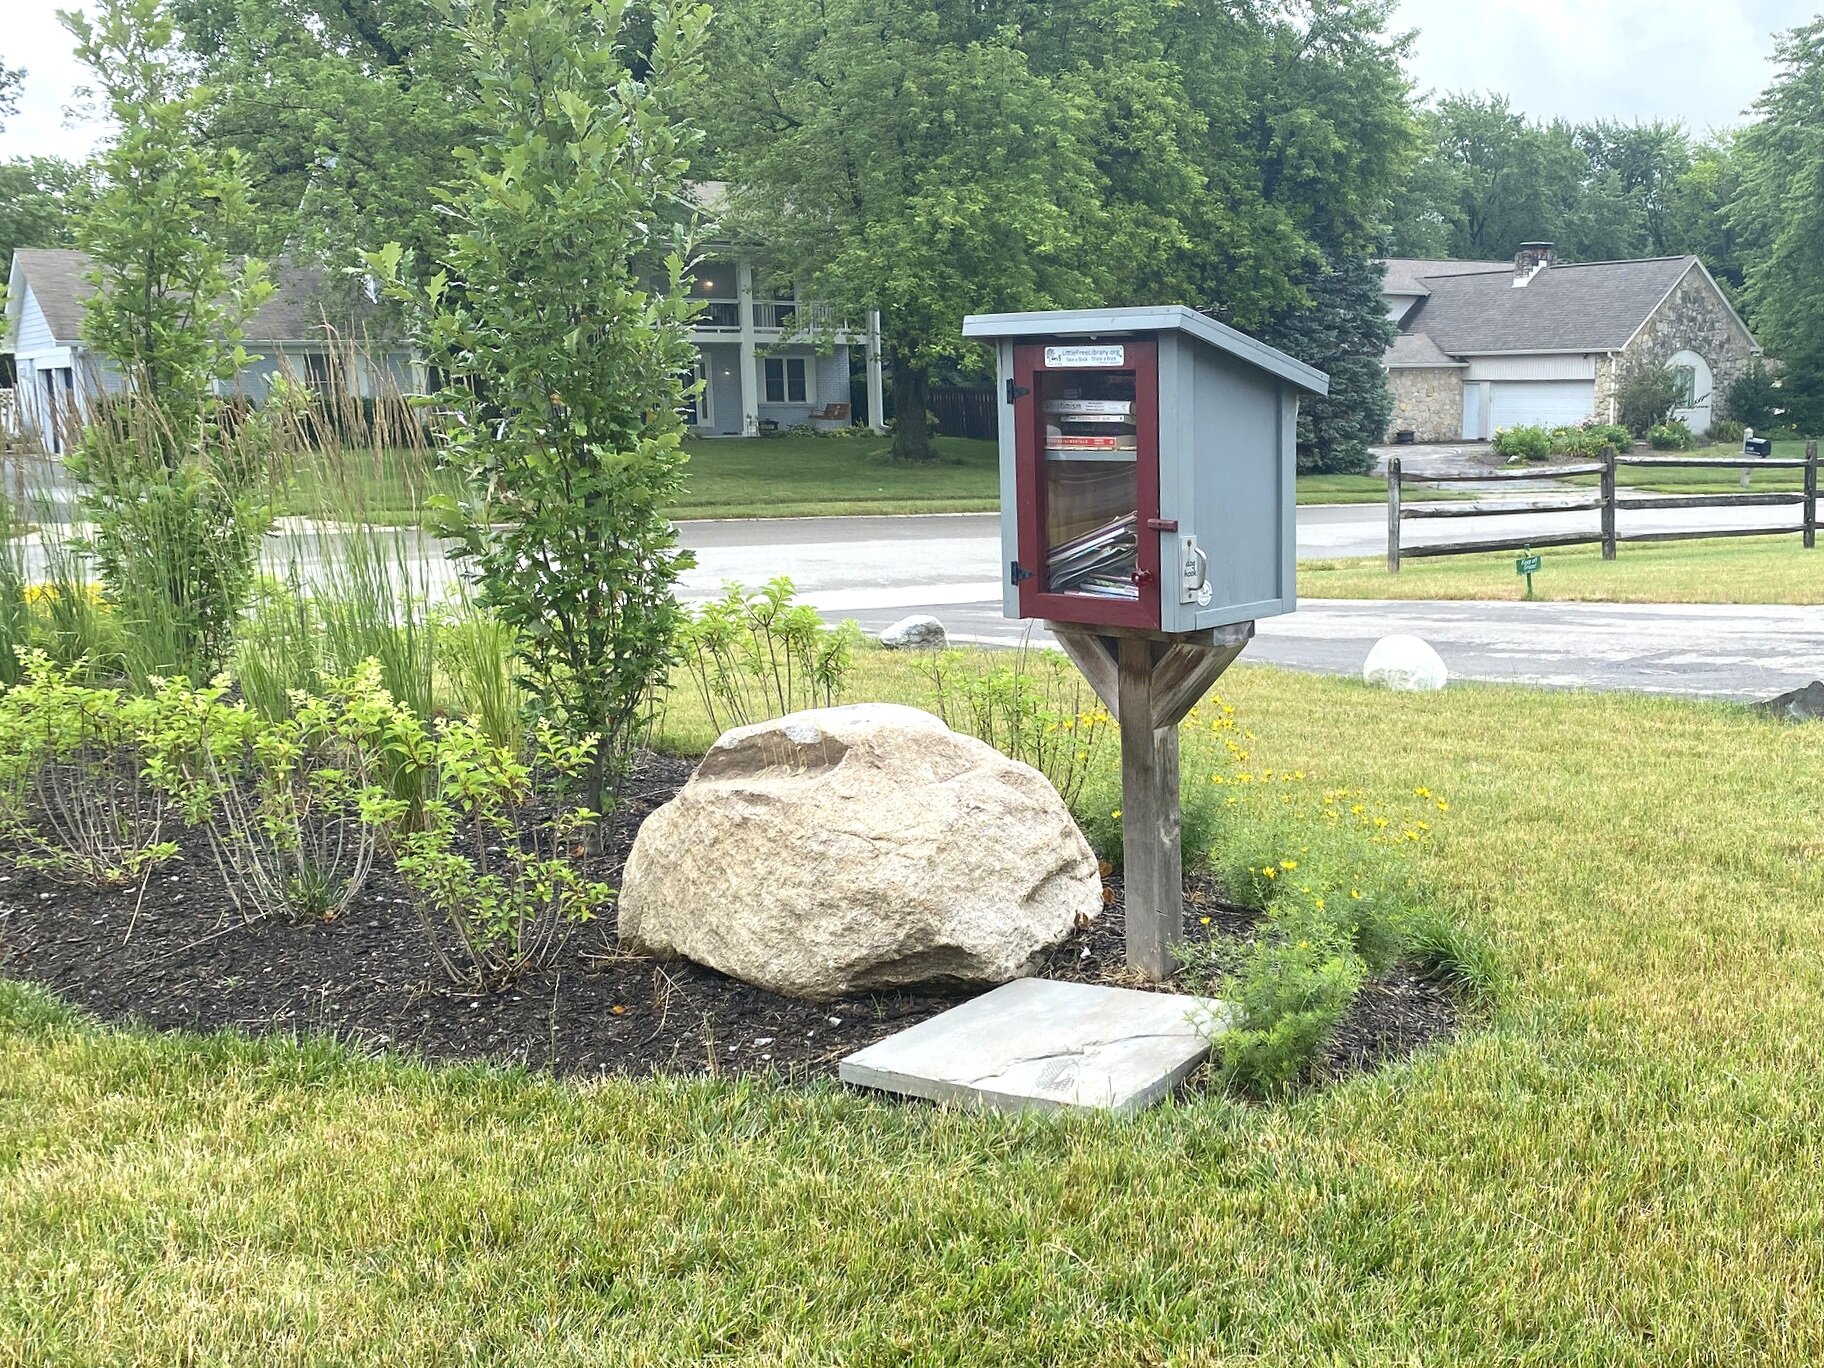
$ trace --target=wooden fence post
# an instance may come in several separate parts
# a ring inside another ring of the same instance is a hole
[[[1816,542],[1816,533],[1818,522],[1818,440],[1808,442],[1805,452],[1803,521],[1802,526],[1803,545],[1805,549],[1814,549]]]
[[[1602,556],[1606,562],[1616,559],[1616,488],[1617,454],[1613,445],[1604,446],[1602,456],[1604,468],[1601,477],[1601,511]]]
[[[1388,534],[1387,567],[1389,573],[1396,574],[1400,571],[1401,497],[1401,479],[1402,463],[1399,457],[1391,457],[1388,463]]]

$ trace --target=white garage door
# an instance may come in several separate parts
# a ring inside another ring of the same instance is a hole
[[[1490,384],[1490,410],[1492,429],[1497,430],[1524,425],[1551,427],[1581,423],[1594,414],[1594,382],[1590,380],[1495,381]]]

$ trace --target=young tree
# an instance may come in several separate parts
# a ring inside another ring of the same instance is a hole
[[[1810,432],[1824,431],[1824,16],[1785,34],[1775,52],[1781,70],[1755,105],[1760,118],[1742,131],[1737,139],[1741,184],[1730,214],[1742,234],[1746,300],[1765,343],[1786,363],[1780,390],[1791,419]]]
[[[215,421],[213,386],[232,379],[249,360],[239,341],[241,322],[272,290],[259,261],[231,261],[227,245],[247,221],[246,189],[233,154],[209,155],[197,145],[197,122],[208,95],[192,86],[173,49],[173,26],[158,0],[102,0],[95,17],[62,14],[117,131],[98,159],[99,192],[79,225],[78,242],[94,261],[83,332],[119,373],[123,391],[92,413],[72,465],[92,527],[90,542],[108,592],[129,627],[130,668],[206,677],[222,666],[248,592],[265,516],[254,493],[260,471],[245,460],[247,446],[225,440]]]
[[[209,153],[199,143],[199,124],[208,93],[193,84],[174,49],[174,28],[161,0],[103,0],[93,20],[78,11],[61,14],[117,132],[98,157],[99,193],[80,223],[76,241],[95,263],[84,328],[86,338],[118,367],[128,382],[130,396],[153,403],[171,434],[167,462],[196,442],[212,386],[235,376],[248,359],[240,344],[242,322],[272,291],[263,262],[230,257],[230,242],[245,231],[251,214],[237,155]]]
[[[446,506],[484,600],[517,635],[522,663],[538,705],[573,738],[597,737],[585,800],[598,813],[609,803],[634,723],[674,658],[675,578],[688,561],[663,510],[680,485],[683,379],[695,356],[688,337],[690,236],[679,224],[693,132],[677,118],[681,101],[698,75],[709,9],[613,0],[476,0],[464,36],[471,80],[478,84],[483,136],[461,159],[466,173],[446,197],[453,227],[441,270],[419,289],[398,243],[370,256],[373,267],[415,315],[421,346],[451,382],[441,399],[467,416],[450,452],[475,495]]]

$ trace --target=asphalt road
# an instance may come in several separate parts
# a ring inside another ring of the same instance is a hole
[[[1349,601],[1311,601],[1287,617],[1262,622],[1243,659],[1329,673],[1355,674],[1376,638],[1396,631],[1420,635],[1437,647],[1456,679],[1670,692],[1730,698],[1762,698],[1824,676],[1824,606],[1776,607]],[[874,631],[911,612],[932,612],[959,639],[1011,645],[1032,629],[1001,618],[999,522],[995,514],[934,516],[689,522],[680,526],[681,539],[699,558],[682,585],[686,598],[708,598],[728,579],[756,586],[780,574],[791,576],[802,596],[832,620],[848,617]],[[1298,514],[1299,555],[1306,559],[1384,553],[1385,511],[1373,506],[1304,507]],[[340,533],[288,520],[266,542],[263,559],[277,573],[296,558],[308,581],[319,582]],[[1794,511],[1780,508],[1623,513],[1623,531],[1769,523]],[[400,530],[398,562],[410,568],[419,592],[437,593],[454,578],[432,538]],[[1412,526],[1419,537],[1454,539],[1486,531],[1512,536],[1518,523],[1580,526],[1595,514],[1551,515],[1535,518],[1465,519]],[[1824,600],[1824,560],[1820,560],[1820,598]]]
[[[1327,673],[1356,674],[1375,640],[1398,631],[1422,636],[1438,650],[1455,678],[1479,681],[1676,693],[1736,699],[1761,699],[1824,676],[1824,606],[1644,605],[1319,600],[1304,602],[1295,614],[1262,622],[1243,659]],[[998,519],[994,514],[915,517],[683,523],[682,536],[699,558],[684,587],[693,598],[708,595],[730,578],[753,586],[777,574],[790,575],[802,595],[830,620],[849,617],[873,632],[910,613],[929,612],[944,621],[953,639],[1015,645],[1039,629],[1001,617]],[[1299,555],[1305,559],[1385,553],[1385,512],[1374,505],[1300,508]],[[1623,513],[1622,531],[1761,524],[1778,525],[1787,508]],[[1448,520],[1444,534],[1419,524],[1418,535],[1444,541],[1492,532],[1514,536],[1516,523],[1579,526],[1594,513],[1534,517]],[[1820,598],[1824,601],[1824,560],[1820,560]]]

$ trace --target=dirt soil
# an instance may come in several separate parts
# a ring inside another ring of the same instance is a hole
[[[867,993],[828,1003],[808,1003],[763,991],[685,961],[663,962],[618,952],[613,909],[575,930],[556,961],[503,992],[478,997],[453,989],[432,958],[407,894],[382,855],[357,902],[337,921],[296,926],[243,920],[226,891],[200,835],[144,885],[100,893],[59,885],[0,858],[0,974],[38,982],[104,1021],[173,1029],[332,1036],[356,1048],[444,1061],[485,1060],[522,1064],[564,1076],[727,1073],[773,1070],[795,1080],[834,1076],[841,1057],[966,1000],[971,989],[930,989]],[[1313,1070],[1314,1081],[1376,1066],[1454,1033],[1459,1018],[1449,994],[1401,967],[1366,986]],[[1178,990],[1181,983],[1145,984],[1131,979],[1124,965],[1121,887],[1115,876],[1103,917],[1053,950],[1039,972],[1046,977]],[[690,761],[652,755],[642,761],[588,875],[614,884],[639,823],[690,776]],[[1186,921],[1190,938],[1230,937],[1237,959],[1256,930],[1256,915],[1225,905],[1207,879],[1187,880]]]

